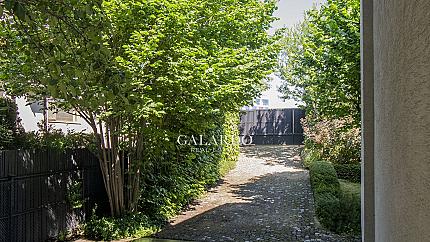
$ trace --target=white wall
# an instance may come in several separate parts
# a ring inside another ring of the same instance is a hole
[[[273,26],[268,30],[269,34],[273,34],[276,30],[285,27],[290,28],[304,20],[304,15],[305,11],[310,9],[315,6],[315,8],[319,6],[327,0],[279,0],[277,5],[278,9],[274,12],[274,16],[280,19],[271,24]],[[282,94],[278,91],[282,83],[284,81],[275,75],[270,76],[271,81],[269,83],[269,89],[263,92],[260,98],[264,98],[269,99],[269,108],[297,108],[299,104],[293,100],[289,99],[285,100],[281,98]]]
[[[39,131],[38,123],[43,123],[43,111],[39,109],[43,107],[42,105],[28,105],[27,98],[21,97],[16,99],[18,110],[18,115],[22,120],[21,122],[26,132],[27,131]],[[81,118],[77,116],[77,122],[73,123],[50,122],[49,125],[56,129],[60,129],[64,132],[71,131],[81,132],[85,132],[89,133],[93,131],[88,124]]]
[[[21,119],[21,123],[26,131],[36,131],[39,129],[37,125],[38,122],[42,122],[43,120],[43,112],[34,112],[32,111],[30,106],[28,105],[27,104],[26,98],[20,97],[21,98],[16,98],[16,102],[18,109],[18,115]]]
[[[270,85],[269,89],[263,92],[261,96],[261,98],[268,99],[269,101],[269,107],[267,108],[296,108],[298,107],[298,103],[297,103],[293,100],[289,99],[285,100],[282,98],[282,93],[279,92],[279,88],[282,84],[283,80],[278,77],[274,75],[270,75],[271,81],[269,84]]]

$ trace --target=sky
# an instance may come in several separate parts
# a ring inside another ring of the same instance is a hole
[[[304,12],[314,6],[318,6],[326,0],[279,0],[278,4],[278,8],[275,12],[274,15],[280,19],[273,23],[269,33],[273,33],[276,29],[284,27],[290,28],[299,23],[304,19]],[[278,89],[282,82],[282,80],[274,75],[271,75],[272,80],[270,83],[270,89],[262,93],[262,98],[268,98],[270,103],[270,108],[289,108],[296,107],[296,103],[292,100],[285,100],[285,101],[280,98],[281,94]]]

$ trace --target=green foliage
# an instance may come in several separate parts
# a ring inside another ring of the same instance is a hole
[[[312,152],[317,152],[319,159],[327,160],[335,164],[358,164],[360,160],[361,141],[360,128],[354,127],[354,121],[352,117],[339,119],[315,121],[312,116],[308,116],[306,119],[302,120],[302,125],[304,130],[305,140],[305,144],[308,150],[312,150]]]
[[[305,145],[304,150],[303,148],[301,156],[305,167],[309,169],[310,165],[317,161],[321,160],[320,154],[317,150],[307,147],[310,145]]]
[[[331,230],[336,231],[339,229],[338,224],[339,215],[340,211],[340,203],[339,199],[340,193],[340,184],[337,178],[336,173],[333,167],[330,163],[322,161],[318,161],[311,164],[310,169],[310,178],[314,194],[316,213],[321,224],[325,227]]]
[[[353,183],[340,180],[341,190],[340,205],[339,226],[342,232],[353,234],[360,234],[361,228],[361,208],[360,187],[360,183]]]
[[[84,200],[83,202],[82,191],[82,182],[80,181],[75,181],[69,181],[69,184],[67,184],[67,190],[66,199],[69,205],[71,205],[73,209],[77,208],[81,208],[83,206]]]
[[[284,41],[279,70],[285,82],[281,90],[287,97],[296,99],[304,103],[307,114],[319,121],[323,119],[334,119],[351,116],[355,126],[359,126],[360,118],[360,0],[329,0],[318,9],[313,9],[307,12],[303,23],[287,32]]]
[[[205,135],[210,136],[224,135],[226,139],[224,143],[208,149],[197,152],[192,150],[193,146],[182,146],[175,144],[177,138],[172,138],[163,145],[163,147],[170,147],[169,143],[175,145],[170,152],[155,153],[157,149],[148,154],[150,158],[146,161],[145,171],[143,175],[142,197],[140,206],[146,214],[150,214],[157,219],[168,219],[175,215],[185,206],[191,201],[204,193],[208,187],[216,183],[222,175],[224,175],[235,166],[239,152],[239,144],[232,142],[231,134],[237,134],[238,113],[227,113],[227,114],[217,118],[218,121],[216,126],[210,129],[205,130]],[[197,134],[193,132],[184,130],[171,136],[175,137],[180,134]]]
[[[127,214],[121,217],[104,217],[100,218],[93,213],[91,217],[84,227],[84,232],[89,238],[107,241],[108,240],[113,240],[117,239],[126,238],[145,237],[157,232],[158,229],[156,225],[152,224],[147,216],[140,213]]]
[[[69,233],[69,231],[65,230],[61,230],[63,231],[60,231],[57,237],[57,241],[68,241]]]
[[[147,155],[141,177],[141,197],[139,205],[139,211],[148,216],[142,226],[132,223],[123,225],[124,220],[112,218],[102,218],[96,217],[87,223],[85,229],[85,234],[89,237],[97,239],[111,239],[129,237],[140,237],[155,232],[159,223],[173,217],[194,199],[199,197],[223,175],[233,168],[239,154],[239,143],[232,143],[231,134],[237,134],[238,113],[228,113],[217,118],[216,126],[205,130],[207,135],[224,135],[227,140],[223,145],[218,145],[210,149],[199,152],[193,151],[190,146],[180,146],[176,144],[176,138],[179,133],[174,133],[173,126],[169,130],[172,134],[167,139],[164,135],[167,129],[162,132],[152,133],[153,141],[147,140]],[[123,226],[130,226],[136,229],[121,233]]]
[[[17,115],[17,108],[15,102],[11,99],[7,97],[0,96],[0,150],[5,149],[15,149],[19,144],[19,136],[23,134],[23,129],[20,125],[20,121]]]
[[[4,81],[10,93],[35,97],[52,97],[63,110],[75,110],[92,128],[97,139],[98,154],[104,176],[111,178],[106,186],[113,214],[122,214],[128,210],[135,210],[140,191],[145,194],[143,203],[150,201],[148,207],[168,216],[219,177],[219,166],[231,167],[232,160],[219,163],[222,152],[204,152],[196,154],[177,149],[174,142],[178,134],[221,134],[225,115],[230,112],[237,112],[240,107],[252,101],[266,86],[264,80],[273,70],[278,52],[278,35],[271,36],[266,33],[274,19],[272,14],[276,7],[276,1],[249,0],[245,1],[185,0],[172,1],[164,0],[139,1],[133,0],[113,0],[107,1],[70,0],[53,2],[48,0],[32,1],[7,0],[1,20],[0,35],[1,60],[0,65],[0,81]],[[123,174],[117,153],[122,151],[128,152],[131,170],[126,175],[140,178],[127,180],[138,184],[123,184],[124,178],[113,174]],[[112,142],[113,155],[106,155],[105,142]],[[123,193],[117,191],[124,186],[131,191]],[[166,198],[152,198],[152,194],[162,194]],[[166,211],[157,211],[162,206]],[[132,196],[124,199],[123,194]],[[193,175],[184,177],[187,172]],[[123,205],[125,200],[132,201]]]
[[[341,192],[340,189],[340,184],[337,177],[336,172],[331,164],[327,162],[322,161],[318,161],[311,164],[310,169],[310,179],[312,187],[314,194],[316,213],[321,224],[325,227],[333,231],[337,231],[338,227],[337,228],[340,209],[340,204],[339,197]]]
[[[341,229],[339,226],[340,205],[340,201],[339,197],[334,195],[330,193],[318,193],[314,194],[316,213],[319,222],[326,228],[330,230],[338,233]]]
[[[83,148],[87,148],[91,150],[95,150],[95,140],[94,135],[79,132],[69,131],[65,133],[60,130],[50,127],[47,131],[35,131],[24,133],[19,137],[20,143],[17,148],[24,149],[48,149],[61,150]]]
[[[334,167],[339,178],[340,179],[344,179],[349,181],[352,182],[360,183],[361,179],[361,164],[333,164]]]
[[[324,161],[314,161],[310,166],[310,179],[314,195],[316,214],[321,224],[328,229],[337,233],[350,233],[355,234],[360,232],[360,206],[359,185],[352,184],[339,181],[335,169],[331,163]]]
[[[238,159],[239,153],[239,145],[224,145],[222,148],[221,159],[219,163],[219,174],[221,177],[226,175],[228,172],[234,168]],[[227,113],[225,119],[223,126],[223,131],[222,135],[228,140],[225,141],[229,144],[233,143],[232,137],[239,137],[239,132],[238,128],[239,122],[239,113]]]
[[[324,161],[318,161],[311,164],[310,169],[310,180],[313,187],[314,193],[319,194],[328,193],[336,197],[338,197],[340,193],[340,185],[337,176],[336,172],[332,164],[328,162]]]

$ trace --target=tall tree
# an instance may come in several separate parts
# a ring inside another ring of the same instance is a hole
[[[329,0],[318,9],[313,9],[307,12],[303,23],[288,31],[284,38],[279,70],[281,75],[285,82],[281,89],[287,98],[293,98],[304,103],[308,114],[318,119],[331,119],[352,116],[357,126],[360,120],[360,0]]]
[[[266,32],[273,20],[272,14],[276,6],[275,1],[243,0],[215,1],[180,0],[176,1],[160,0],[141,1],[137,0],[108,0],[104,1],[74,0],[56,1],[6,0],[1,3],[2,11],[0,35],[2,52],[0,79],[5,81],[10,91],[16,94],[38,97],[49,96],[56,99],[60,108],[67,110],[75,110],[92,128],[96,136],[97,152],[113,215],[121,215],[136,208],[140,192],[140,175],[145,154],[145,139],[149,129],[155,132],[164,125],[175,125],[174,120],[190,114],[197,117],[189,124],[199,128],[199,121],[210,118],[213,113],[234,110],[252,100],[264,86],[263,79],[272,71],[277,53],[276,37],[269,36]]]

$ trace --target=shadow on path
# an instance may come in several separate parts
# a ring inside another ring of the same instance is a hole
[[[304,169],[300,160],[298,146],[254,146],[241,148],[241,155],[236,168],[226,176],[223,183],[209,192],[206,197],[198,200],[190,209],[177,217],[155,237],[161,238],[178,239],[192,241],[355,241],[355,240],[326,232],[318,226],[314,217],[313,198],[309,182],[308,171]]]

